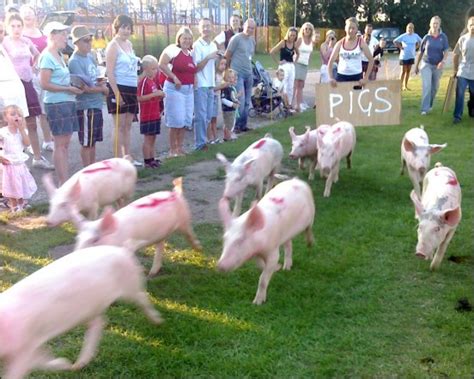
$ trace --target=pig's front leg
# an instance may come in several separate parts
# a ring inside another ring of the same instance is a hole
[[[243,192],[241,193],[235,197],[235,202],[233,212],[233,216],[236,217],[240,215],[243,198]]]
[[[336,168],[333,168],[328,176],[326,180],[325,189],[323,195],[324,197],[328,197],[330,196],[332,184],[334,180],[334,177]]]
[[[98,217],[99,205],[96,201],[95,203],[91,204],[88,212],[88,216],[89,220],[96,220]]]
[[[404,172],[406,167],[406,163],[405,158],[404,160],[402,156],[401,161],[401,166],[400,175],[404,175]]]
[[[149,278],[156,276],[161,268],[162,264],[162,256],[164,249],[164,241],[161,241],[155,244],[155,253],[154,255],[152,267],[148,275]]]
[[[314,245],[314,236],[312,228],[312,225],[309,225],[305,230],[305,235],[308,248]]]
[[[284,253],[285,251],[284,259],[283,270],[290,270],[292,266],[292,240],[290,239],[291,240],[285,242],[284,245]]]
[[[265,264],[262,272],[259,279],[258,287],[256,295],[253,301],[253,304],[259,305],[263,304],[266,300],[267,292],[267,288],[270,280],[274,272],[278,270],[280,266],[278,265],[279,253],[279,249],[277,248],[268,254],[265,258]]]
[[[263,194],[263,178],[257,183],[256,188],[256,197],[257,199],[261,199]]]
[[[77,370],[81,369],[87,365],[92,359],[96,353],[98,344],[101,337],[105,322],[102,316],[98,316],[88,323],[88,328],[86,332],[82,348],[79,357],[72,367],[73,370]]]
[[[137,293],[131,298],[135,303],[141,307],[145,314],[149,319],[151,321],[156,324],[160,324],[163,323],[163,319],[161,317],[160,313],[155,309],[150,301],[146,292],[142,290]]]
[[[456,228],[454,228],[450,231],[449,231],[444,240],[439,246],[432,261],[430,265],[430,270],[433,271],[437,269],[440,265],[444,256],[446,250],[451,240],[454,235]]]
[[[317,162],[317,157],[316,155],[311,161],[309,165],[309,174],[308,179],[310,180],[314,180],[314,173]]]
[[[299,169],[304,170],[304,158],[299,158],[298,161]]]
[[[275,172],[278,170],[276,169],[270,173],[270,174],[267,179],[267,183],[265,193],[267,193],[272,189],[273,185]]]

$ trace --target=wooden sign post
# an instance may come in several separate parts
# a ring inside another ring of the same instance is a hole
[[[401,114],[401,92],[399,80],[379,80],[375,81],[369,81],[362,89],[357,82],[338,82],[336,88],[327,83],[316,84],[316,116],[317,125],[335,123],[338,119],[342,121],[349,121],[355,126],[382,125],[396,125],[400,124]]]

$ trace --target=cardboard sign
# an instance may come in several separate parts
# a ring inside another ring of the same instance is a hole
[[[320,84],[316,84],[316,115],[317,125],[326,124],[333,124],[338,120],[351,122],[354,126],[383,125],[395,125],[400,124],[401,110],[401,92],[399,80],[379,80],[375,81],[369,81],[362,89],[357,82],[338,82],[337,87],[333,87],[328,83]]]

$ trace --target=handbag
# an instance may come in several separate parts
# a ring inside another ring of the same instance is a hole
[[[448,111],[453,101],[454,95],[456,91],[457,81],[457,77],[455,76],[450,76],[448,84],[446,94],[443,105],[442,113],[444,113]]]

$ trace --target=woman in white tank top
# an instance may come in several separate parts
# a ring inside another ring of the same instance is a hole
[[[319,42],[319,34],[315,33],[314,26],[309,22],[304,23],[300,29],[296,45],[300,53],[298,58],[295,62],[295,70],[294,93],[293,99],[289,99],[292,101],[293,107],[297,112],[303,111],[309,107],[303,103],[303,90],[307,74],[309,64],[314,44]]]
[[[347,81],[358,81],[361,86],[365,85],[368,80],[368,75],[372,70],[374,60],[366,43],[363,38],[357,36],[358,26],[357,21],[353,16],[345,21],[345,28],[346,36],[336,43],[327,66],[332,67],[337,58],[338,60],[337,78],[334,78],[332,70],[328,70],[331,86],[336,87],[336,81],[342,82]],[[368,60],[368,71],[363,75],[362,68],[362,54],[365,54]]]

